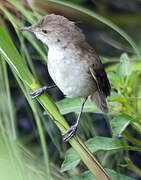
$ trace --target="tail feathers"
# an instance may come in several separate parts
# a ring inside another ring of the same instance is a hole
[[[90,99],[91,99],[95,106],[103,112],[105,113],[109,113],[109,107],[107,102],[106,97],[103,93],[101,93],[98,91],[97,91],[92,95],[91,95]]]

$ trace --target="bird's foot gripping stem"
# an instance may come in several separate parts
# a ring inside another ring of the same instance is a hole
[[[38,97],[44,92],[48,89],[50,89],[56,87],[56,85],[53,85],[49,86],[45,86],[34,91],[30,93],[30,94],[33,99]]]
[[[78,124],[74,124],[76,125],[71,126],[70,129],[69,129],[64,133],[61,135],[66,137],[63,138],[64,142],[65,142],[69,141],[76,133],[78,126]],[[67,134],[68,134],[68,135],[67,136]]]
[[[62,133],[62,136],[66,136],[62,139],[66,142],[69,141],[76,133],[78,126],[79,122],[82,112],[84,105],[87,99],[88,98],[84,98],[83,97],[81,106],[80,110],[76,123],[72,126],[71,127],[71,128],[67,130],[63,135]]]

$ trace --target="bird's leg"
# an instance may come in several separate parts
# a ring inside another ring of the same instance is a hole
[[[83,97],[81,106],[80,110],[76,123],[72,126],[71,127],[71,128],[66,131],[66,132],[61,135],[64,136],[66,136],[62,139],[66,142],[72,138],[75,134],[77,130],[80,118],[84,107],[85,103],[87,99],[88,98],[84,98]]]
[[[38,97],[39,96],[45,91],[48,89],[50,89],[58,86],[54,85],[50,85],[52,86],[45,86],[41,88],[36,90],[31,93],[30,94],[33,99]]]

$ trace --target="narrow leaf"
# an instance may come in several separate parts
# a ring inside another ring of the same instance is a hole
[[[0,53],[9,64],[16,74],[18,74],[18,75],[23,81],[29,85],[32,81],[33,78],[29,70],[28,70],[26,65],[22,58],[13,44],[11,40],[7,35],[2,28],[1,26],[0,29]]]
[[[71,98],[66,98],[62,100],[57,102],[56,104],[59,109],[59,110],[61,113],[62,114],[67,114],[73,112],[74,112],[78,113],[80,110],[82,102],[80,98],[70,99]],[[98,110],[96,109],[91,101],[87,100],[87,102],[86,102],[84,107],[83,112],[94,112]]]

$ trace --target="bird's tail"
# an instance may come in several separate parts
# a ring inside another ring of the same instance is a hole
[[[103,93],[101,93],[98,91],[96,91],[92,96],[91,94],[90,98],[96,107],[101,110],[101,111],[105,113],[109,113],[109,107],[107,102],[106,97]]]

